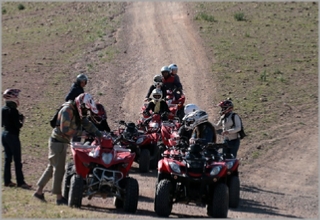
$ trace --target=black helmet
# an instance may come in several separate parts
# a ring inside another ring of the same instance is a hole
[[[79,85],[82,81],[86,82],[84,83],[87,84],[88,78],[85,74],[79,74],[76,79],[76,81]]]
[[[127,125],[126,132],[135,133],[136,132],[136,128],[135,123],[131,122],[127,123]]]

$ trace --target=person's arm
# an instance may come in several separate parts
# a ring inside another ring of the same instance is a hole
[[[104,131],[108,132],[112,131],[111,130],[108,124],[107,119],[106,119],[102,121],[101,124],[102,127]]]
[[[177,83],[181,85],[181,90],[183,90],[183,87],[181,81],[180,83],[180,78],[176,73],[174,76]]]
[[[175,77],[174,78],[174,83],[173,83],[176,88],[176,89],[181,90],[182,90],[182,85],[179,78]]]
[[[155,88],[155,86],[153,85],[151,85],[147,94],[145,98],[146,98],[146,99],[150,97],[150,95]]]
[[[13,126],[18,130],[23,126],[23,124],[20,120],[20,115],[17,109],[16,108],[12,108],[10,112],[11,112],[10,118],[11,117],[13,122]]]
[[[86,129],[85,130],[89,132],[90,133],[96,134],[94,135],[100,138],[102,137],[102,134],[94,124],[85,117],[83,117],[81,121],[82,126]]]

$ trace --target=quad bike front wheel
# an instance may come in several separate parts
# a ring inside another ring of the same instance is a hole
[[[150,167],[150,151],[147,149],[142,149],[140,153],[139,160],[139,172],[144,173],[148,172]]]
[[[68,162],[65,167],[65,171],[62,182],[62,196],[67,199],[68,199],[70,186],[70,181],[73,174],[73,169],[74,163],[72,162]]]
[[[207,214],[212,217],[215,218],[227,218],[228,211],[229,205],[229,196],[228,187],[226,184],[222,183],[218,183],[215,187],[214,189],[212,203],[208,204],[207,209]]]
[[[80,208],[82,203],[83,187],[83,179],[80,175],[76,174],[71,177],[69,194],[68,199],[68,206],[73,207]]]
[[[154,209],[157,215],[161,217],[168,217],[171,213],[173,204],[172,201],[171,190],[172,192],[172,185],[171,181],[167,179],[162,179],[158,184],[156,188],[156,193],[154,203]]]
[[[138,202],[139,196],[139,187],[138,182],[136,179],[129,177],[128,176],[125,180],[125,191],[123,201],[123,207],[125,212],[131,213],[135,213],[137,209]],[[121,204],[120,202],[117,204]]]
[[[229,182],[228,180],[229,194],[229,207],[233,208],[237,208],[239,204],[240,196],[240,181],[238,176],[231,176]]]

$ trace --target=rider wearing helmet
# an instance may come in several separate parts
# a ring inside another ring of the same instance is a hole
[[[151,94],[154,89],[161,89],[164,99],[166,96],[166,90],[164,86],[163,85],[163,81],[162,83],[163,77],[162,75],[155,75],[153,79],[153,84],[151,85],[145,98],[145,101],[149,101],[148,100]]]
[[[201,109],[196,105],[194,104],[187,104],[184,108],[184,113],[185,115],[182,119],[182,124],[180,128],[179,129],[178,133],[180,137],[184,137],[189,140],[191,137],[192,131],[193,130],[186,126],[186,119],[188,115],[196,111]]]
[[[90,114],[98,114],[97,107],[90,94],[86,93],[83,93],[76,97],[74,101],[71,100],[63,104],[61,109],[59,112],[57,120],[57,126],[52,131],[49,141],[49,164],[37,183],[38,188],[34,194],[35,197],[43,201],[45,201],[43,190],[48,181],[53,177],[53,183],[52,194],[56,194],[56,204],[58,205],[69,204],[66,198],[62,197],[61,184],[65,170],[66,154],[68,148],[73,137],[82,133],[82,126],[89,132],[100,138],[102,137],[102,133],[95,127],[93,123],[88,120],[87,115]]]
[[[21,154],[21,144],[19,136],[20,132],[24,122],[24,116],[20,113],[18,109],[19,103],[19,97],[20,89],[8,89],[3,92],[3,97],[5,101],[5,106],[2,107],[2,125],[3,129],[2,134],[2,144],[4,148],[5,157],[4,158],[4,176],[3,174],[4,182],[4,186],[9,187],[13,187],[17,185],[22,188],[29,189],[32,187],[25,183],[22,169]],[[17,184],[11,181],[11,167],[12,159],[14,159],[16,178]]]
[[[86,86],[88,79],[86,75],[84,74],[79,74],[76,79],[76,80],[73,84],[69,92],[66,96],[65,99],[66,102],[70,100],[74,100],[76,97],[82,93],[84,93],[84,87]]]
[[[93,122],[96,127],[101,131],[103,131],[110,132],[111,130],[108,124],[107,119],[107,114],[105,109],[103,105],[99,103],[96,103],[96,105],[98,112],[97,114],[90,114],[89,119],[92,123]]]
[[[162,98],[162,91],[159,89],[154,89],[152,92],[151,97],[152,99],[148,104],[144,112],[146,115],[150,116],[150,110],[154,113],[158,114],[165,115],[164,117],[165,120],[166,118],[165,116],[167,116],[169,115],[173,117],[173,114],[171,113],[167,104]]]
[[[171,71],[171,74],[175,77],[176,81],[180,83],[181,85],[181,90],[182,88],[183,90],[182,85],[180,81],[180,79],[177,73],[178,73],[178,67],[177,65],[173,63],[174,64],[171,64],[168,66]]]
[[[97,114],[93,114],[93,113],[86,117],[97,127],[99,131],[104,132],[110,132],[111,130],[108,124],[107,119],[107,114],[105,109],[103,105],[99,103],[96,103],[96,107],[98,111],[98,113]],[[94,139],[95,138],[89,135],[90,136],[86,138],[84,142],[87,143],[91,143]]]
[[[163,66],[161,69],[161,73],[163,77],[163,83],[166,89],[172,90],[172,91],[176,89],[177,90],[181,90],[182,88],[182,86],[180,82],[172,75],[171,74],[171,69],[167,66]]]
[[[196,139],[205,139],[206,144],[207,143],[211,142],[216,143],[216,131],[214,127],[208,120],[208,116],[206,112],[202,110],[195,110],[197,111],[191,113],[186,116],[185,121],[186,127],[192,130],[192,132],[190,140],[189,139],[190,144],[194,144]]]
[[[226,143],[229,147],[228,149],[224,149],[224,153],[231,154],[235,157],[237,157],[237,152],[239,148],[240,144],[240,138],[238,137],[238,133],[241,129],[241,122],[239,117],[236,113],[234,116],[234,125],[232,120],[233,110],[234,106],[231,99],[230,98],[221,102],[217,105],[221,108],[220,111],[220,116],[221,116],[219,121],[215,126],[217,129],[222,128],[222,132],[221,135],[223,135],[224,139],[224,143]]]

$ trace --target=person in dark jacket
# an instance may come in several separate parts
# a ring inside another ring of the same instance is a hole
[[[88,116],[88,120],[92,122],[96,127],[99,131],[104,132],[111,132],[111,130],[107,121],[107,114],[105,109],[103,105],[99,103],[96,103],[96,107],[98,111],[98,113],[96,114],[91,114]],[[87,142],[91,143],[94,139],[93,136],[95,135],[90,135],[89,137],[85,139],[85,142]]]
[[[150,110],[154,113],[163,115],[163,120],[166,120],[168,116],[172,117],[175,116],[171,113],[169,108],[167,104],[162,98],[162,91],[159,89],[154,89],[151,95],[152,95],[152,99],[148,104],[148,105],[143,113],[146,115],[150,116]]]
[[[2,109],[2,127],[4,128],[2,134],[2,144],[4,148],[5,155],[4,172],[4,186],[8,187],[12,187],[16,186],[16,183],[11,182],[11,168],[12,158],[14,159],[15,167],[16,180],[17,180],[17,186],[26,189],[30,189],[31,187],[30,185],[26,184],[23,173],[22,169],[21,154],[21,143],[19,138],[20,130],[23,125],[25,116],[19,112],[17,108],[19,105],[19,97],[20,89],[8,89],[3,92],[3,97],[5,101],[5,105]]]
[[[174,96],[177,101],[181,96],[177,91],[180,91],[181,95],[182,93],[182,85],[171,73],[171,69],[167,66],[163,66],[161,69],[161,73],[163,77],[163,80],[162,80],[164,88],[167,90],[169,90],[173,91]]]
[[[73,84],[69,92],[66,96],[65,99],[66,102],[70,100],[74,101],[76,97],[83,93],[84,93],[84,87],[86,86],[88,79],[86,75],[84,74],[79,74],[76,79],[76,80]]]
[[[161,89],[162,93],[162,96],[164,100],[166,96],[166,89],[163,85],[162,79],[163,81],[163,76],[161,75],[155,75],[153,79],[153,83],[150,87],[144,101],[148,101],[151,94],[154,89]]]
[[[186,122],[186,126],[193,130],[192,131],[191,137],[189,140],[189,144],[194,144],[196,140],[197,139],[202,138],[200,139],[205,139],[204,143],[206,144],[210,142],[216,143],[217,138],[216,131],[214,127],[208,120],[208,116],[206,112],[202,110],[195,110],[197,111],[191,113],[187,115],[185,120]]]

